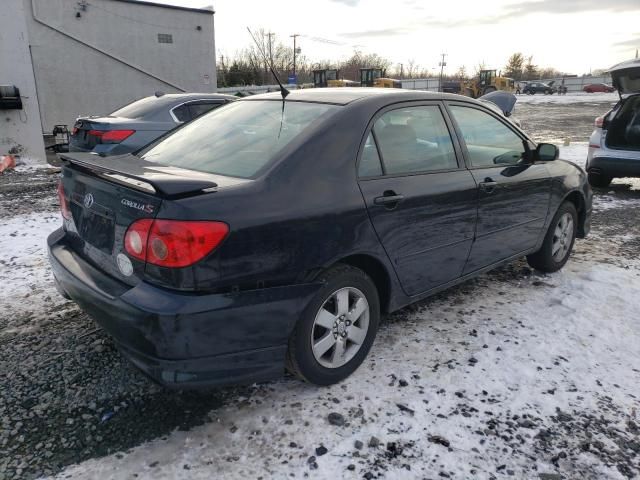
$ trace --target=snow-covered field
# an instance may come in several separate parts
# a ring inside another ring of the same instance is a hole
[[[483,276],[390,316],[382,325],[370,356],[355,374],[341,384],[320,389],[288,378],[243,390],[209,412],[205,425],[171,432],[123,452],[113,453],[101,447],[103,426],[117,423],[119,413],[110,421],[101,413],[70,412],[66,423],[85,422],[93,443],[82,440],[78,449],[94,448],[96,458],[65,468],[56,478],[92,479],[327,478],[415,478],[620,479],[640,474],[640,270],[635,217],[640,219],[640,182],[620,180],[596,197],[594,217],[599,218],[589,239],[580,242],[565,269],[553,275],[539,275],[521,261]],[[41,317],[53,307],[75,308],[58,297],[51,282],[44,246],[46,235],[60,223],[58,214],[39,212],[15,215],[0,225],[0,283],[6,292],[0,297],[2,315],[18,316],[28,312],[28,322],[17,331],[0,331],[0,339],[40,328]],[[37,433],[20,431],[11,412],[0,408],[0,447]],[[561,158],[584,165],[586,143],[561,147]],[[120,412],[139,407],[133,402],[124,402],[101,385],[101,400],[118,406]],[[71,393],[80,398],[89,387],[76,388],[83,379],[65,380]],[[52,450],[45,441],[34,447],[35,453]],[[100,343],[92,358],[104,355],[104,345]],[[0,458],[0,479],[9,460]],[[138,412],[140,423],[146,422],[144,406]],[[630,227],[612,227],[614,220]],[[45,435],[57,438],[57,432],[45,431]],[[126,427],[136,429],[135,418]]]

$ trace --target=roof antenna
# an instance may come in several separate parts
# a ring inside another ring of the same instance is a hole
[[[271,72],[279,86],[281,95],[283,100],[289,95],[290,91],[284,87],[276,73],[271,62],[267,62],[267,57],[265,52],[256,40],[256,39],[251,31],[248,26],[247,29],[251,36],[258,49],[262,55],[264,59],[265,63],[268,63]],[[284,104],[283,107],[284,109]]]

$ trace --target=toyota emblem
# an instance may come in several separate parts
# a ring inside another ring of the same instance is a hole
[[[94,201],[94,198],[92,194],[90,193],[89,193],[85,195],[84,198],[83,202],[85,207],[89,209],[93,205]]]

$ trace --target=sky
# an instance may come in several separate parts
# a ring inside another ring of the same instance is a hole
[[[552,67],[568,73],[583,74],[598,69],[604,69],[635,56],[636,48],[640,48],[640,0],[467,0],[442,1],[412,0],[326,0],[279,2],[260,0],[214,0],[216,47],[218,55],[232,56],[251,42],[246,26],[254,30],[263,28],[276,34],[277,41],[292,44],[291,34],[299,33],[298,44],[309,61],[337,60],[349,57],[355,49],[368,53],[376,53],[390,60],[395,69],[401,62],[406,70],[409,61],[433,71],[439,70],[440,53],[446,53],[446,71],[453,73],[462,65],[470,72],[483,62],[487,68],[503,69],[511,53],[520,52],[533,57],[533,63],[541,67]],[[212,4],[212,0],[155,0],[160,2],[192,7],[203,7]]]

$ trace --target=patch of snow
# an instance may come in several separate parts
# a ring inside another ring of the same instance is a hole
[[[23,312],[42,310],[44,304],[58,303],[62,300],[53,287],[53,279],[49,266],[46,247],[46,239],[48,235],[62,224],[60,213],[32,213],[23,215],[17,215],[3,221],[0,225],[0,282],[3,291],[0,297],[0,311],[9,312],[13,315]]]
[[[565,160],[569,161],[584,168],[586,163],[588,151],[588,142],[573,142],[566,146],[562,145],[558,145],[560,152],[559,158]]]

